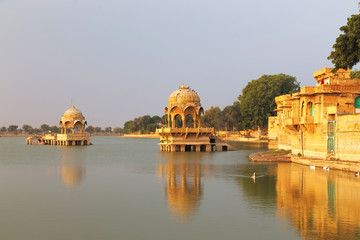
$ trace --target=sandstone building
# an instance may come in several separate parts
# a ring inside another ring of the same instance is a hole
[[[61,130],[61,134],[54,134],[50,133],[43,136],[32,136],[27,138],[26,141],[27,144],[55,145],[65,146],[86,145],[90,145],[90,134],[85,133],[85,129],[87,122],[81,111],[73,106],[65,112],[59,123]]]
[[[312,157],[324,159],[337,159],[347,161],[360,161],[360,79],[351,79],[350,70],[345,70],[341,69],[335,72],[330,68],[324,68],[314,73],[314,77],[318,85],[311,87],[302,87],[300,91],[293,94],[283,95],[275,98],[277,106],[277,116],[269,118],[269,138],[278,138],[278,147],[281,149],[290,149],[292,153],[299,156]]]
[[[160,150],[163,151],[177,152],[192,151],[228,151],[228,145],[220,142],[220,141],[215,135],[214,128],[205,128],[201,127],[201,115],[204,114],[204,110],[201,105],[199,96],[196,92],[183,84],[180,88],[172,93],[169,98],[168,105],[165,109],[165,114],[167,114],[167,126],[157,130],[157,134],[160,134]]]

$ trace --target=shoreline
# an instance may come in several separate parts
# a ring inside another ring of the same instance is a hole
[[[252,162],[286,162],[290,163],[291,161],[291,156],[289,156],[289,153],[272,153],[269,151],[263,151],[261,152],[255,152],[250,154],[249,157]]]
[[[156,134],[139,134],[141,135],[133,134],[123,134],[125,135],[121,135],[120,137],[127,138],[151,138],[153,139],[160,138],[160,136]]]
[[[271,151],[267,151],[263,152],[255,152],[250,154],[249,157],[252,162],[264,162],[285,163],[283,162],[299,164],[307,166],[315,166],[315,168],[322,168],[326,167],[333,170],[338,170],[350,172],[360,172],[360,163],[358,162],[345,161],[337,160],[333,160],[317,158],[298,156],[292,154],[280,153],[268,153]]]

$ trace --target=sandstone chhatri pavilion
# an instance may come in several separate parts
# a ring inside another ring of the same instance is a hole
[[[90,134],[85,133],[85,129],[87,122],[81,111],[73,106],[67,110],[66,110],[59,123],[61,130],[61,134],[54,134],[50,133],[43,136],[32,136],[27,138],[26,143],[29,144],[33,144],[35,139],[37,144],[48,145],[70,146],[81,145],[81,146],[90,144]]]
[[[160,136],[160,150],[163,151],[175,152],[206,151],[228,151],[228,145],[220,142],[220,141],[215,135],[214,128],[205,128],[201,127],[201,115],[204,114],[204,110],[200,102],[200,98],[196,92],[185,85],[182,85],[179,89],[175,90],[170,96],[168,102],[168,106],[165,107],[164,114],[167,114],[167,126],[157,130],[157,132]]]

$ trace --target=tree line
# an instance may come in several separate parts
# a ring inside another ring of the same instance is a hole
[[[3,134],[9,133],[10,134],[18,134],[22,133],[31,134],[36,134],[55,133],[60,133],[60,127],[53,125],[51,126],[47,124],[41,124],[39,128],[34,128],[30,125],[28,124],[24,124],[20,129],[18,125],[16,125],[2,126],[0,129],[0,133]],[[85,131],[89,133],[95,134],[102,133],[109,133],[122,134],[124,130],[120,127],[106,127],[103,129],[100,127],[96,126],[96,127],[89,125],[86,129]]]
[[[141,134],[148,134],[152,132],[155,132],[157,127],[158,129],[163,124],[165,124],[165,119],[167,119],[163,116],[164,117],[155,116],[146,115],[139,117],[135,118],[132,120],[127,121],[124,123],[123,132],[126,134],[133,133],[137,132]]]

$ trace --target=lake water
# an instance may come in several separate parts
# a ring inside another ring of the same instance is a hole
[[[171,153],[159,152],[158,139],[133,139],[114,137],[91,137],[94,145],[82,147],[33,146],[25,145],[25,138],[0,138],[0,239],[24,239],[28,240],[55,239],[167,239],[325,239],[360,239],[360,179],[348,172],[318,169],[312,170],[307,166],[285,163],[253,163],[248,160],[248,155],[252,152],[266,149],[266,145],[256,144],[235,144],[237,151],[208,153]],[[254,171],[258,175],[255,182],[250,178]]]

